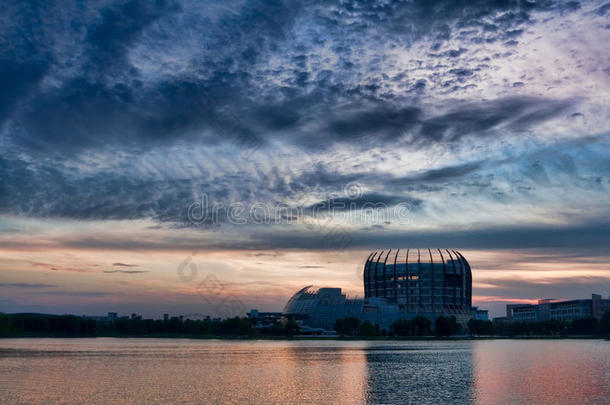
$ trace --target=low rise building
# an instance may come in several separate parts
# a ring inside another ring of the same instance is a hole
[[[610,310],[610,297],[607,299],[602,299],[601,295],[593,294],[591,299],[583,299],[560,301],[549,299],[539,300],[537,304],[509,304],[506,308],[506,319],[510,322],[535,322],[551,320],[567,321],[571,321],[578,318],[601,318],[606,310]]]
[[[488,310],[484,310],[480,309],[477,307],[472,307],[472,315],[473,319],[478,320],[488,321],[489,319]]]

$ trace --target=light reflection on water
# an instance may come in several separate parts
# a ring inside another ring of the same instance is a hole
[[[596,340],[401,341],[232,341],[99,338],[95,339],[0,339],[0,402],[7,404],[61,403],[66,404],[154,404],[184,403],[285,404],[302,403],[385,404],[610,404],[610,342]]]

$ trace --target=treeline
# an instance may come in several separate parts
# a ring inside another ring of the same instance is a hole
[[[78,337],[109,336],[161,336],[165,335],[188,336],[237,336],[246,337],[258,334],[273,336],[291,336],[298,333],[298,325],[293,321],[282,323],[277,322],[262,328],[254,328],[254,321],[247,318],[234,318],[219,320],[208,319],[198,320],[183,320],[176,317],[166,320],[159,320],[135,318],[119,318],[111,322],[94,320],[72,315],[18,314],[0,314],[0,336],[55,336]]]
[[[246,318],[234,318],[219,320],[208,319],[200,320],[185,320],[175,317],[168,320],[157,320],[136,318],[119,318],[111,322],[92,319],[71,315],[24,314],[0,314],[0,337],[39,336],[83,337],[106,336],[217,336],[221,337],[284,336],[293,336],[299,333],[298,324],[292,320],[268,324],[263,327],[255,327],[256,321]],[[568,322],[554,320],[539,322],[495,322],[470,319],[465,330],[456,321],[455,317],[438,316],[433,325],[426,317],[418,316],[410,320],[402,319],[395,321],[391,326],[389,331],[380,330],[379,326],[368,321],[361,322],[358,318],[347,318],[336,320],[335,331],[343,336],[360,336],[364,337],[385,336],[407,337],[412,336],[429,336],[435,334],[440,337],[456,335],[493,336],[568,336],[585,335],[610,336],[610,311],[606,311],[601,319],[591,318],[581,318]]]
[[[411,320],[403,319],[396,320],[391,326],[389,331],[380,330],[379,326],[368,321],[361,322],[355,317],[340,319],[335,322],[335,331],[343,336],[366,336],[364,337],[389,335],[392,336],[428,336],[433,335],[431,321],[422,316],[417,316]],[[439,316],[434,323],[434,331],[437,336],[450,336],[459,332],[461,327],[457,322],[454,316],[447,317],[443,316]]]
[[[562,321],[554,320],[535,322],[497,322],[474,320],[469,321],[468,326],[470,334],[475,335],[487,336],[491,335],[506,336],[566,336],[587,335],[610,336],[610,311],[606,311],[600,320],[596,318],[578,318],[571,321]]]
[[[435,319],[433,330],[430,322],[426,317],[418,316],[410,320],[402,319],[395,321],[391,326],[389,331],[380,331],[379,326],[368,321],[362,322],[357,318],[346,318],[337,320],[335,324],[335,331],[343,336],[394,336],[398,337],[421,336],[428,336],[435,335],[441,337],[446,337],[458,334],[476,336],[576,336],[580,335],[597,336],[610,336],[610,311],[606,311],[601,319],[591,318],[579,318],[569,322],[552,320],[553,321],[529,322],[495,322],[471,319],[468,323],[465,331],[454,316],[440,316]]]

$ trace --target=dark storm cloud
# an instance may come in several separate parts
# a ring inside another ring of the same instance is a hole
[[[49,296],[56,296],[79,297],[104,297],[109,296],[123,295],[125,294],[116,292],[110,293],[108,292],[90,291],[40,291],[38,292],[33,292],[28,294],[34,295]]]
[[[434,40],[443,41],[451,38],[452,30],[476,27],[480,27],[495,35],[487,38],[488,42],[502,36],[502,33],[519,26],[530,21],[532,11],[547,10],[560,6],[561,2],[545,1],[530,2],[524,1],[449,0],[431,1],[424,0],[391,2],[383,1],[372,1],[354,0],[342,2],[343,7],[337,8],[333,14],[334,22],[338,24],[346,20],[345,15],[360,20],[360,26],[377,25],[394,34],[406,34],[417,37],[431,32]]]
[[[4,174],[0,178],[0,211],[6,214],[77,219],[82,220],[107,219],[137,219],[149,216],[160,221],[179,221],[184,220],[187,206],[195,199],[197,186],[190,181],[148,181],[113,173],[105,173],[77,178],[68,175],[57,168],[47,165],[30,165],[18,159],[4,159],[0,156],[0,171]]]
[[[485,167],[486,162],[480,161],[447,166],[436,169],[428,169],[404,176],[397,176],[386,173],[376,172],[356,172],[346,173],[337,171],[322,165],[316,165],[309,171],[304,172],[290,182],[291,189],[298,191],[319,190],[330,192],[335,192],[339,190],[345,193],[344,188],[348,185],[353,184],[362,187],[368,186],[375,189],[394,189],[399,186],[406,191],[429,185],[436,186],[440,183],[453,181],[459,182],[469,175],[477,172]],[[372,193],[367,196],[363,195],[359,198],[367,197],[362,202],[381,202],[388,205],[403,202],[410,202],[419,205],[422,201],[417,202],[414,198],[400,194],[399,195]]]
[[[395,206],[399,204],[406,204],[412,208],[418,207],[423,201],[413,197],[398,195],[390,195],[375,193],[364,193],[364,194],[352,197],[347,196],[345,197],[330,198],[307,207],[307,212],[311,212],[312,214],[330,212],[338,212],[358,210],[367,210],[387,208]]]
[[[12,116],[11,135],[14,142],[28,148],[46,148],[47,152],[54,150],[81,150],[85,148],[111,146],[115,144],[137,148],[149,147],[143,143],[172,142],[184,137],[190,137],[195,130],[215,130],[236,132],[249,130],[230,122],[222,122],[223,109],[247,102],[247,98],[242,89],[247,88],[248,71],[262,50],[283,36],[283,31],[298,8],[277,2],[250,3],[236,14],[227,13],[212,30],[215,36],[200,38],[216,47],[209,59],[204,55],[194,56],[206,59],[201,61],[192,61],[201,65],[188,74],[162,78],[153,82],[146,82],[138,69],[131,64],[127,57],[128,50],[134,47],[145,31],[156,23],[166,30],[175,29],[187,36],[195,36],[197,26],[173,27],[171,17],[180,12],[180,5],[172,2],[129,1],[97,9],[92,5],[89,13],[98,17],[88,19],[78,15],[73,23],[87,32],[83,39],[76,32],[71,39],[77,40],[80,51],[69,69],[63,61],[55,60],[53,44],[49,44],[44,50],[48,55],[44,63],[79,73],[57,85],[39,89],[36,97],[32,97]],[[47,9],[31,4],[14,11],[19,16],[36,13],[45,25],[50,25],[59,9]],[[32,78],[41,76],[43,69],[32,66],[21,73],[24,77],[21,81],[12,80],[15,90],[10,93],[10,101],[23,92],[21,83],[33,82]],[[5,66],[15,65],[10,55],[6,55]],[[11,31],[2,36],[2,42],[11,41]],[[23,22],[21,29],[36,29],[30,24]],[[209,19],[203,17],[202,24],[210,24]]]
[[[171,143],[183,139],[196,139],[210,144],[227,141],[227,135],[260,137],[283,136],[282,131],[296,128],[293,141],[298,144],[318,148],[336,142],[347,142],[366,136],[371,139],[366,145],[394,140],[418,124],[423,124],[423,136],[436,139],[449,132],[454,139],[464,130],[469,133],[490,129],[506,120],[497,108],[513,109],[525,127],[552,115],[521,101],[505,101],[486,109],[482,104],[427,121],[418,105],[395,104],[392,94],[381,94],[378,85],[355,85],[330,80],[331,71],[300,71],[294,82],[277,85],[263,82],[273,96],[261,97],[252,89],[262,78],[253,76],[254,65],[282,52],[282,42],[298,17],[317,16],[311,22],[327,27],[331,35],[344,26],[354,33],[381,31],[385,37],[404,33],[406,38],[432,37],[438,41],[445,41],[468,27],[483,27],[491,36],[485,40],[518,37],[523,30],[519,27],[530,22],[532,11],[554,9],[554,2],[421,1],[411,2],[342,2],[335,5],[330,14],[321,11],[303,15],[306,6],[317,11],[317,4],[274,1],[256,1],[240,5],[229,3],[212,18],[193,4],[176,1],[131,1],[122,3],[51,6],[44,3],[8,3],[3,11],[17,22],[6,26],[1,32],[0,41],[6,45],[0,64],[5,90],[1,92],[0,119],[10,116],[9,137],[16,144],[29,149],[42,149],[47,152],[111,147],[115,145],[139,149],[159,143]],[[143,41],[164,43],[169,37],[202,42],[201,50],[190,55],[191,70],[184,73],[148,78],[129,60],[128,52]],[[472,76],[471,69],[457,67],[448,71],[457,77]],[[311,118],[319,122],[314,131],[304,131],[298,126]],[[51,67],[53,86],[38,86]],[[335,106],[346,101],[361,109],[347,112]],[[466,52],[466,48],[446,51],[448,57],[455,58]],[[305,69],[306,55],[295,55],[294,60]],[[67,44],[74,46],[73,55],[66,61],[66,50]],[[349,60],[352,50],[346,49],[339,54]],[[225,119],[227,109],[240,120]],[[467,117],[472,112],[481,113],[481,120]],[[413,92],[423,88],[414,84]]]
[[[27,288],[25,289],[34,288],[39,288],[58,287],[55,285],[50,284],[34,283],[0,283],[0,289],[1,287],[12,288]]]
[[[427,139],[454,141],[466,136],[474,134],[483,135],[489,135],[493,129],[502,128],[513,130],[524,130],[537,123],[543,122],[551,118],[563,115],[567,110],[577,104],[577,100],[553,100],[531,97],[511,97],[507,98],[463,105],[445,114],[433,117],[423,122],[421,135]]]
[[[539,278],[535,280],[503,279],[489,279],[479,278],[476,282],[484,285],[472,287],[476,295],[491,296],[501,299],[530,299],[533,297],[547,298],[580,297],[586,297],[591,295],[591,293],[603,293],[605,296],[610,287],[610,278],[601,276],[588,276],[583,275],[576,277],[567,277]]]
[[[370,231],[364,232],[344,229],[345,234],[349,237],[349,248],[372,248],[376,247],[393,248],[401,248],[407,246],[448,246],[464,249],[518,249],[537,248],[560,249],[602,249],[610,243],[610,235],[607,231],[609,224],[605,222],[560,226],[513,226],[479,227],[472,229],[455,229],[423,231],[395,232],[385,230],[380,232]],[[295,232],[289,233],[279,232],[275,234],[260,233],[254,235],[254,240],[263,242],[252,242],[254,247],[262,249],[285,248],[335,250],[341,248],[328,243],[327,238],[321,238],[319,234],[308,232],[301,233]]]
[[[366,110],[351,114],[340,114],[341,118],[332,119],[329,123],[324,133],[333,135],[336,140],[361,138],[364,135],[368,136],[381,135],[374,138],[376,142],[384,142],[389,139],[397,138],[403,135],[404,131],[408,130],[418,123],[418,119],[421,113],[419,109],[413,108],[406,108],[394,110],[381,108],[377,109]]]
[[[266,140],[286,142],[313,153],[341,143],[364,150],[395,145],[423,148],[434,142],[459,141],[468,137],[490,138],[505,130],[519,132],[567,112],[578,101],[519,96],[497,98],[478,102],[458,100],[432,112],[417,101],[431,82],[420,79],[409,81],[405,94],[399,95],[383,87],[386,81],[376,62],[362,67],[371,71],[351,72],[361,62],[359,49],[384,43],[427,41],[433,54],[450,60],[449,65],[436,73],[467,86],[481,68],[459,65],[471,50],[468,46],[447,48],[442,45],[452,38],[482,39],[488,43],[521,37],[536,10],[566,10],[553,2],[422,1],[408,2],[339,2],[330,7],[313,2],[254,1],[241,4],[226,2],[222,7],[175,1],[135,1],[92,3],[5,2],[1,7],[4,24],[0,24],[0,141],[9,147],[0,152],[0,213],[87,220],[152,218],[161,222],[184,223],[187,206],[205,193],[215,201],[279,201],[320,188],[323,193],[340,191],[349,182],[360,181],[371,187],[371,192],[353,203],[360,209],[367,202],[424,204],[419,199],[389,190],[399,185],[415,189],[464,178],[485,166],[483,162],[466,163],[397,177],[375,172],[344,174],[317,166],[288,180],[280,173],[271,172],[259,177],[238,174],[219,178],[214,183],[199,179],[145,180],[126,167],[86,174],[68,166],[76,156],[98,151],[136,156],[140,151],[192,140],[193,148],[208,148],[223,142],[254,141],[267,148]],[[311,44],[328,44],[345,65],[339,72],[322,67],[307,47]],[[184,58],[185,67],[163,70],[166,52],[169,60]],[[270,67],[270,59],[287,55],[291,66]],[[308,26],[306,38],[295,38],[293,30],[300,23]],[[379,78],[361,81],[368,73]]]
[[[559,261],[566,252],[577,252],[575,257],[588,251],[592,255],[605,256],[610,242],[610,235],[607,231],[610,224],[605,221],[599,221],[573,225],[489,226],[481,226],[470,229],[455,229],[398,231],[382,230],[373,227],[365,229],[339,228],[331,225],[316,232],[306,229],[270,230],[250,229],[246,232],[228,233],[218,233],[218,238],[202,239],[195,235],[136,239],[129,237],[114,236],[110,238],[83,235],[78,237],[59,237],[43,245],[46,248],[53,247],[65,249],[142,251],[179,251],[183,252],[227,250],[267,250],[279,252],[283,250],[300,249],[327,251],[340,251],[344,249],[352,249],[403,248],[407,246],[446,246],[458,249],[496,249],[513,250],[541,249],[548,254],[557,251]],[[3,241],[3,247],[14,249],[36,249],[38,242],[34,240],[30,241]]]
[[[177,5],[169,6],[170,1],[160,0],[149,1],[141,0],[132,0],[116,4],[100,10],[101,20],[87,31],[86,41],[88,45],[87,50],[86,66],[87,73],[92,75],[94,79],[109,72],[115,67],[120,71],[124,68],[127,63],[126,58],[129,45],[136,40],[141,32],[156,20],[175,9]]]
[[[414,192],[427,193],[443,190],[466,191],[470,188],[479,195],[491,193],[489,181],[504,168],[517,173],[511,183],[519,193],[526,193],[539,186],[552,185],[558,176],[571,176],[580,190],[601,190],[608,181],[610,166],[601,152],[607,146],[607,138],[589,137],[532,149],[528,152],[498,160],[482,160],[417,171],[404,176],[371,170],[344,172],[319,163],[287,180],[276,170],[260,174],[218,175],[215,181],[207,181],[205,173],[192,179],[148,180],[111,171],[76,177],[71,176],[59,168],[48,164],[30,164],[15,157],[8,159],[0,158],[0,213],[42,218],[47,217],[90,220],[150,218],[170,226],[190,226],[186,210],[194,204],[202,204],[204,194],[208,209],[217,203],[224,205],[225,210],[218,210],[214,217],[210,211],[199,213],[207,218],[200,226],[226,222],[229,203],[240,202],[247,208],[259,203],[283,204],[287,201],[290,208],[306,208],[304,213],[309,213],[314,209],[321,212],[375,208],[381,204],[388,207],[405,204],[414,209],[425,208],[427,195],[409,195]],[[320,198],[316,204],[289,203],[304,195]],[[594,176],[578,176],[584,168],[594,168]],[[358,193],[354,196],[347,195],[349,185],[356,185]]]
[[[150,271],[146,270],[103,270],[103,273],[113,273],[132,274],[136,274],[147,273]]]
[[[4,17],[0,26],[0,77],[0,126],[4,122],[21,99],[37,86],[50,67],[52,49],[51,45],[41,29],[41,16],[46,10],[53,9],[52,5],[46,5],[41,2],[38,7],[31,7],[31,3],[21,2],[9,3],[4,1],[0,7],[0,14]]]
[[[484,165],[480,162],[475,162],[471,163],[467,163],[434,169],[428,170],[408,176],[393,178],[389,182],[393,184],[410,185],[424,184],[441,182],[463,178],[463,177],[480,169]]]

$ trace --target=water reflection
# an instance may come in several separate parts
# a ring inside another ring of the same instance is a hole
[[[436,404],[440,403],[463,404],[471,403],[474,393],[472,385],[473,365],[471,342],[449,342],[411,343],[407,342],[385,346],[373,346],[366,349],[367,383],[366,402],[373,404],[387,403],[404,404]]]
[[[585,340],[543,341],[531,340],[395,342],[319,341],[266,341],[252,342],[140,339],[0,339],[0,397],[3,404],[31,404],[52,403],[75,404],[165,404],[169,403],[290,404],[312,403],[371,404],[584,404],[607,403],[610,396],[610,343],[603,341]]]
[[[607,341],[595,340],[559,340],[555,341],[535,340],[502,340],[498,341],[477,341],[474,346],[475,368],[474,385],[478,404],[610,404],[610,345]]]

